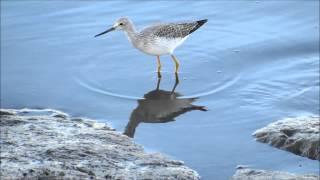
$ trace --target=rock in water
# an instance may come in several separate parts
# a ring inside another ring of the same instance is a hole
[[[1,158],[0,175],[1,179],[110,179],[186,179],[195,180],[200,179],[199,175],[193,170],[183,165],[183,162],[169,159],[163,155],[158,153],[149,154],[144,152],[142,147],[134,143],[132,139],[115,131],[102,123],[96,123],[95,121],[81,118],[72,118],[64,113],[53,110],[25,110],[0,110],[1,117],[0,124],[1,137],[0,141],[1,149]]]
[[[270,124],[263,128],[257,130],[253,134],[258,142],[268,143],[275,147],[292,152],[292,153],[313,159],[320,160],[320,133],[319,135],[320,122],[319,117],[311,116],[307,116],[309,117],[304,117],[288,118],[281,120],[275,122]]]
[[[285,172],[275,171],[258,170],[252,169],[248,169],[244,168],[246,169],[238,169],[232,178],[232,180],[319,180],[319,176],[310,174],[303,175],[299,175]]]

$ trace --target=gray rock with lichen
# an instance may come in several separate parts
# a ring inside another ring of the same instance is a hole
[[[2,109],[0,112],[1,118],[0,123],[1,137],[0,141],[1,147],[1,168],[0,175],[1,179],[39,179],[43,178],[48,179],[69,179],[73,178],[78,179],[150,179],[200,179],[199,175],[193,170],[183,165],[183,162],[169,159],[163,155],[158,153],[145,153],[142,147],[134,143],[132,139],[115,131],[104,124],[87,119],[70,117],[66,114],[55,110],[32,110],[28,109],[20,110],[7,110]]]
[[[289,173],[288,172],[274,171],[258,170],[247,168],[243,168],[238,169],[231,179],[234,180],[319,180],[319,176],[312,174],[307,174],[301,175]]]
[[[319,132],[320,124],[319,117],[307,116],[308,117],[285,118],[287,119],[280,120],[270,124],[263,128],[257,130],[253,134],[258,142],[268,143],[275,147],[292,152],[292,153],[313,159],[320,160],[320,136]]]

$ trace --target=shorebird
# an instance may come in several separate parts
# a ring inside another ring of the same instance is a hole
[[[152,25],[141,30],[142,31],[137,31],[133,23],[130,19],[124,17],[119,19],[114,23],[112,27],[94,36],[96,37],[115,30],[123,30],[134,47],[147,54],[152,55],[157,57],[157,72],[160,73],[161,69],[161,65],[160,56],[169,54],[175,63],[175,73],[177,73],[179,68],[179,63],[178,59],[174,55],[174,50],[186,40],[189,35],[195,31],[205,23],[207,22],[207,19],[200,20],[191,22],[179,23],[165,23]]]

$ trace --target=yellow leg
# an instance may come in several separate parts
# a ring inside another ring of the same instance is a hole
[[[157,72],[160,73],[162,65],[161,66],[160,56],[157,56]]]
[[[175,63],[175,73],[178,73],[179,65],[179,63],[176,57],[172,54],[171,56]]]
[[[171,92],[171,94],[174,93],[176,88],[179,83],[179,77],[178,73],[175,73],[175,79],[176,77],[175,81],[176,80],[173,88]]]

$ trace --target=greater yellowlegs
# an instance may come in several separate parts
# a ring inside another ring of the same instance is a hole
[[[114,24],[111,28],[94,36],[96,37],[114,30],[123,30],[126,34],[129,40],[133,45],[134,47],[147,54],[157,56],[157,71],[160,72],[161,68],[160,56],[163,55],[170,54],[176,65],[175,71],[177,74],[179,67],[179,63],[177,59],[173,54],[174,50],[185,41],[190,34],[195,31],[205,23],[207,22],[207,19],[192,22],[178,23],[166,23],[153,25],[146,28],[140,31],[136,31],[134,25],[130,19],[126,18],[119,18]]]

